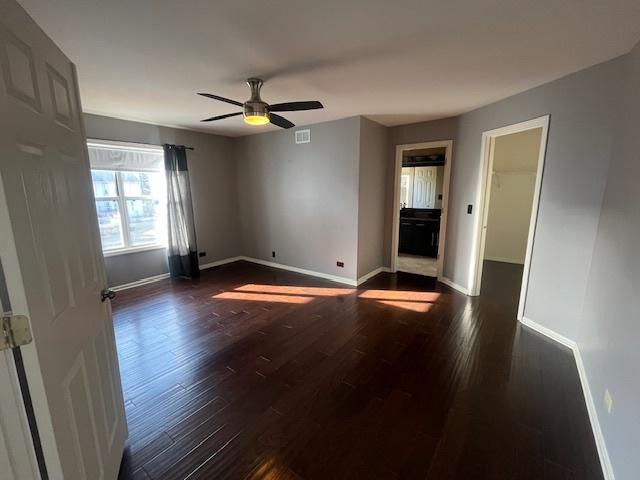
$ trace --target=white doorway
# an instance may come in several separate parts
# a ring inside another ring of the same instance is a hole
[[[416,143],[396,146],[391,251],[391,272],[403,271],[441,278],[443,274],[443,269],[449,190],[453,140]],[[399,251],[405,242],[402,238],[401,231],[403,227],[407,229],[424,230],[426,234],[418,236],[419,246],[427,244],[428,254],[420,250],[417,254],[410,249],[399,255]],[[413,161],[406,159],[418,159]]]
[[[517,318],[521,320],[524,314],[532,251],[535,238],[535,228],[538,210],[550,116],[549,115],[488,131],[483,133],[481,151],[481,172],[478,204],[480,208],[476,222],[475,244],[470,273],[470,294],[476,296],[480,294],[482,283],[483,266],[485,261],[492,261],[522,264],[522,278]],[[519,165],[516,160],[511,167],[501,167],[496,164],[497,144],[517,135],[522,139],[527,132],[535,135],[536,142],[533,163],[530,167]],[[509,192],[516,193],[518,198],[510,200],[512,204],[504,204],[506,196]],[[522,204],[523,208],[518,211],[517,204]],[[494,192],[494,200],[492,203],[492,192]]]

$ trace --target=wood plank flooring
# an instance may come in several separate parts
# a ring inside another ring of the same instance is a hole
[[[515,321],[520,271],[516,266],[486,262],[482,295],[472,300],[429,278],[406,274],[380,274],[358,289],[242,261],[202,272],[199,281],[169,280],[120,292],[112,304],[129,428],[129,440],[119,479],[602,479],[599,462],[572,353]]]

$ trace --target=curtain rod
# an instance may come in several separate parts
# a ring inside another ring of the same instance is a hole
[[[161,147],[164,145],[162,144],[160,145],[152,143],[144,142],[131,142],[120,140],[116,140],[100,138],[87,138],[88,142],[92,140],[101,141],[119,143],[131,143],[143,145],[148,145],[157,147]],[[195,148],[191,146],[185,146],[185,149],[193,151],[195,150]]]

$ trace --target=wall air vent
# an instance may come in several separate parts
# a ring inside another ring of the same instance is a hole
[[[295,143],[297,144],[310,143],[310,129],[305,129],[303,130],[299,130],[295,131]]]

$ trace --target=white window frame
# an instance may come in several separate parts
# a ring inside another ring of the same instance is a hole
[[[140,252],[163,249],[167,249],[167,241],[159,243],[144,245],[131,245],[129,229],[129,220],[128,211],[126,207],[126,200],[148,200],[154,197],[144,196],[126,196],[124,190],[124,184],[122,178],[122,173],[153,173],[155,171],[126,169],[110,169],[107,167],[91,168],[91,171],[103,171],[114,172],[115,176],[116,188],[117,196],[96,196],[94,190],[94,201],[117,201],[120,214],[121,231],[123,246],[115,248],[105,249],[103,248],[102,252],[104,257],[108,257]],[[108,148],[111,146],[116,146],[123,149],[161,151],[161,147],[151,147],[147,145],[140,145],[131,143],[119,142],[95,141],[89,140],[87,145]]]

